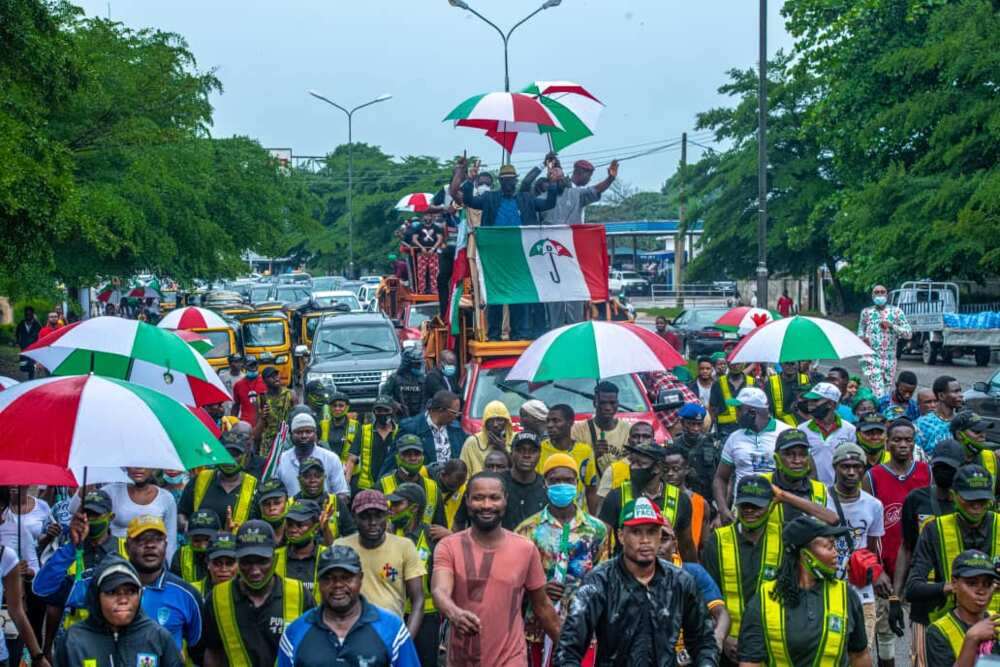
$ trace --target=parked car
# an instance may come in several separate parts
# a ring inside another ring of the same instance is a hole
[[[312,278],[312,289],[314,293],[325,291],[341,290],[346,278],[339,276],[321,276]]]
[[[352,292],[340,290],[318,291],[313,291],[312,298],[312,303],[319,308],[329,308],[339,304],[346,304],[351,312],[362,312],[363,308],[357,298]]]
[[[359,278],[359,281],[363,283],[371,283],[376,284],[381,283],[382,277],[377,275],[364,275]]]
[[[612,294],[618,294],[623,293],[627,295],[646,295],[650,293],[650,286],[649,282],[634,271],[617,270],[612,269],[609,275],[609,289]]]
[[[291,284],[311,286],[312,282],[312,278],[308,273],[302,272],[293,272],[279,275],[276,283],[280,285]]]
[[[702,355],[730,349],[738,343],[739,334],[723,331],[713,324],[729,310],[724,307],[696,307],[684,310],[670,323],[669,330],[676,334],[679,345],[679,351],[690,360]]]
[[[372,306],[376,301],[376,296],[378,284],[364,283],[357,288],[356,296],[362,307],[362,308],[371,312],[375,312],[375,310]]]
[[[279,284],[272,287],[268,294],[267,301],[292,304],[305,302],[312,298],[312,290],[308,285],[290,284]]]
[[[993,428],[986,431],[987,439],[991,442],[1000,444],[1000,370],[996,370],[988,380],[974,383],[971,388],[964,392],[965,406],[978,414],[993,424]]]
[[[401,364],[401,347],[393,323],[382,314],[347,313],[333,317],[322,318],[313,338],[311,350],[302,345],[295,347],[296,356],[309,356],[303,383],[317,380],[348,395],[353,409],[369,408],[385,383]]]

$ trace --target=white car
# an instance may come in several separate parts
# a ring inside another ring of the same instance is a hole
[[[357,291],[356,296],[363,309],[371,311],[372,304],[376,302],[376,296],[378,284],[373,284],[367,283],[360,286]]]
[[[353,292],[342,290],[332,290],[330,291],[318,291],[313,293],[312,299],[315,304],[321,308],[327,308],[335,306],[339,304],[345,304],[349,307],[351,312],[362,312],[364,310],[357,297]]]
[[[609,291],[616,295],[622,293],[627,294],[648,294],[650,287],[649,282],[633,271],[617,270],[611,270],[609,276]]]

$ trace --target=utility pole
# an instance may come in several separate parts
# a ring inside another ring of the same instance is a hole
[[[767,0],[759,0],[759,60],[758,109],[758,225],[757,236],[758,254],[757,279],[757,307],[768,308],[767,229],[767,191],[767,139],[766,135],[768,106],[767,91]]]
[[[684,308],[683,283],[683,276],[685,260],[686,216],[686,186],[687,148],[687,132],[682,133],[680,168],[679,220],[674,245],[675,260],[674,265],[674,277],[677,307]]]

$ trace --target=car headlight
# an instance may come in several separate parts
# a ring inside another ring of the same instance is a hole
[[[420,341],[415,339],[412,339],[403,341],[402,346],[404,350],[411,347],[419,346]]]
[[[288,360],[288,356],[286,355],[281,355],[274,359],[274,363],[279,364],[283,364],[287,362]]]
[[[307,382],[318,381],[324,385],[329,386],[334,386],[334,373],[307,373],[306,380]]]
[[[394,372],[392,369],[381,370],[380,382],[384,382],[388,381]]]

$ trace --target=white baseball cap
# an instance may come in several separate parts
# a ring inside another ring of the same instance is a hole
[[[727,405],[736,406],[744,406],[765,409],[769,407],[767,397],[764,391],[756,387],[744,387],[739,392],[736,398],[727,400]]]
[[[810,391],[804,394],[802,398],[813,400],[829,400],[835,403],[839,402],[841,395],[840,390],[833,384],[826,382],[820,382],[811,388]]]

